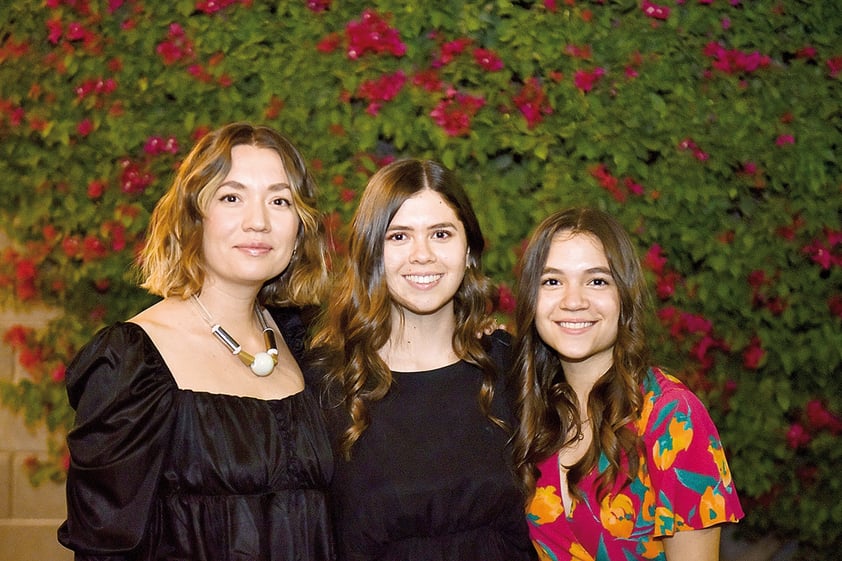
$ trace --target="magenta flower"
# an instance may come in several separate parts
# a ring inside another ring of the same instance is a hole
[[[89,135],[94,129],[93,124],[88,118],[86,118],[79,122],[77,126],[77,130],[78,134],[84,137]]]
[[[348,43],[347,56],[354,61],[367,53],[382,54],[390,54],[397,57],[402,57],[406,52],[406,46],[401,40],[398,30],[389,26],[385,19],[372,10],[366,9],[363,13],[360,20],[355,20],[347,24],[345,30]]]
[[[48,41],[53,44],[57,44],[61,38],[63,31],[62,24],[60,20],[47,20],[48,37]]]
[[[434,60],[432,65],[435,69],[446,65],[453,61],[457,56],[464,52],[467,47],[471,45],[472,40],[468,38],[462,38],[447,42],[445,42],[441,47],[439,57]]]
[[[641,9],[647,17],[660,20],[665,20],[669,18],[670,10],[668,7],[655,4],[649,0],[643,0],[641,3]]]
[[[786,434],[786,438],[787,444],[791,449],[796,450],[805,446],[811,442],[812,438],[811,436],[800,423],[793,423],[788,430]]]
[[[440,101],[430,114],[435,123],[444,129],[448,136],[462,136],[470,133],[471,118],[486,104],[484,98],[456,92],[449,92],[448,97]]]
[[[552,109],[548,103],[546,93],[544,92],[538,79],[531,77],[526,80],[522,88],[513,99],[514,103],[526,120],[529,128],[531,129],[542,121],[544,115],[552,113]]]
[[[307,0],[307,8],[312,11],[316,13],[320,13],[328,10],[331,4],[331,0]]]
[[[793,135],[786,134],[782,134],[777,137],[775,144],[778,146],[782,146],[796,143]]]
[[[659,244],[655,243],[649,249],[643,259],[643,265],[655,273],[659,275],[662,273],[667,262],[667,258],[663,254],[663,249]]]
[[[842,56],[837,56],[827,60],[827,64],[829,71],[831,77],[835,78],[842,70]]]
[[[598,67],[591,71],[578,70],[574,75],[574,83],[577,88],[586,93],[592,90],[595,85],[605,73],[605,69]]]
[[[474,59],[478,65],[488,72],[494,72],[502,70],[504,66],[502,59],[493,51],[488,49],[477,48],[473,52]]]
[[[750,370],[756,370],[759,366],[766,353],[765,352],[758,337],[754,336],[748,346],[743,353],[743,363],[744,367]]]
[[[365,81],[360,85],[357,93],[357,97],[367,100],[369,104],[367,112],[372,115],[377,115],[381,106],[380,102],[393,100],[396,97],[403,87],[407,79],[402,70],[395,73],[384,75],[377,79]]]

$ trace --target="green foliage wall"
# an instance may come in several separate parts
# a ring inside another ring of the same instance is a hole
[[[748,515],[743,528],[793,535],[816,548],[839,546],[842,529],[839,434],[842,430],[842,173],[839,160],[842,141],[842,15],[833,0],[737,0],[469,1],[407,3],[402,0],[171,0],[49,0],[7,3],[0,11],[0,224],[13,243],[0,256],[0,304],[5,308],[43,302],[61,309],[61,315],[42,332],[16,327],[3,335],[32,376],[27,381],[2,387],[4,401],[33,423],[46,422],[53,433],[50,462],[32,464],[33,480],[62,479],[67,458],[62,437],[73,419],[63,389],[64,368],[80,345],[101,325],[127,317],[151,301],[136,288],[130,267],[150,212],[194,138],[225,122],[242,119],[273,124],[293,138],[307,155],[322,188],[326,222],[339,256],[343,251],[343,231],[368,176],[382,163],[403,155],[437,158],[458,171],[475,201],[489,245],[485,267],[499,285],[498,313],[510,314],[517,254],[532,225],[554,209],[576,203],[610,210],[633,231],[657,294],[656,348],[661,362],[686,379],[708,404],[721,431]]]

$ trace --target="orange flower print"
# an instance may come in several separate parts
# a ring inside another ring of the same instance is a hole
[[[679,515],[674,513],[669,507],[661,506],[656,509],[656,522],[654,536],[671,536],[686,526],[684,519]]]
[[[611,535],[621,538],[629,538],[634,528],[634,506],[632,501],[627,495],[621,494],[614,496],[609,494],[601,501],[600,512],[600,519],[604,528],[609,531]]]
[[[655,443],[653,451],[655,465],[661,470],[666,470],[670,468],[680,452],[688,449],[693,438],[693,430],[689,420],[685,415],[677,415],[670,420],[667,434],[662,435]]]
[[[704,527],[723,522],[725,521],[725,498],[719,493],[715,491],[713,487],[708,487],[700,498],[699,513]]]
[[[721,480],[726,487],[730,486],[732,481],[731,474],[721,443],[717,440],[711,437],[708,449],[708,451],[711,455],[718,468]]]
[[[640,417],[637,422],[636,430],[637,429],[638,436],[643,436],[646,430],[653,407],[654,403],[654,392],[648,392],[643,399],[643,406]]]
[[[594,558],[577,542],[571,545],[568,552],[570,553],[571,557],[571,561],[594,561]]]
[[[652,536],[643,536],[638,545],[638,552],[642,559],[657,559],[663,554],[663,540],[653,539]]]
[[[554,486],[547,486],[537,488],[528,510],[527,517],[529,521],[536,525],[541,525],[554,522],[562,515],[564,511],[561,497]]]

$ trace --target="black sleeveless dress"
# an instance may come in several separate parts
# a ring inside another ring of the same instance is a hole
[[[333,455],[317,401],[310,388],[281,400],[265,400],[179,389],[154,344],[138,324],[118,323],[99,332],[74,360],[67,372],[68,395],[78,417],[68,437],[71,459],[67,485],[68,518],[58,531],[60,543],[76,552],[76,560],[317,561],[334,559],[332,534],[325,491],[333,471]],[[304,327],[296,313],[273,314],[293,354],[299,359],[303,349]]]
[[[507,432],[492,423],[482,412],[477,398],[483,377],[478,367],[462,362],[425,372],[393,372],[394,384],[385,398],[370,405],[371,424],[353,447],[349,463],[337,456],[330,494],[337,533],[337,550],[340,561],[516,561],[536,558],[528,536],[524,500],[512,471]],[[500,330],[485,340],[499,372],[492,413],[513,428],[514,417],[505,380],[511,353],[509,335]],[[336,441],[348,425],[348,417],[343,408],[327,408],[329,430]]]

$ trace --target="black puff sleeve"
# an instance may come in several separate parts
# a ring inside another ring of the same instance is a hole
[[[67,390],[70,403],[76,412],[75,426],[67,436],[71,459],[67,483],[67,520],[59,530],[59,541],[77,554],[75,559],[132,559],[150,546],[149,540],[156,535],[155,501],[168,439],[173,425],[176,384],[153,343],[137,324],[118,323],[101,331],[80,351],[67,370]]]

